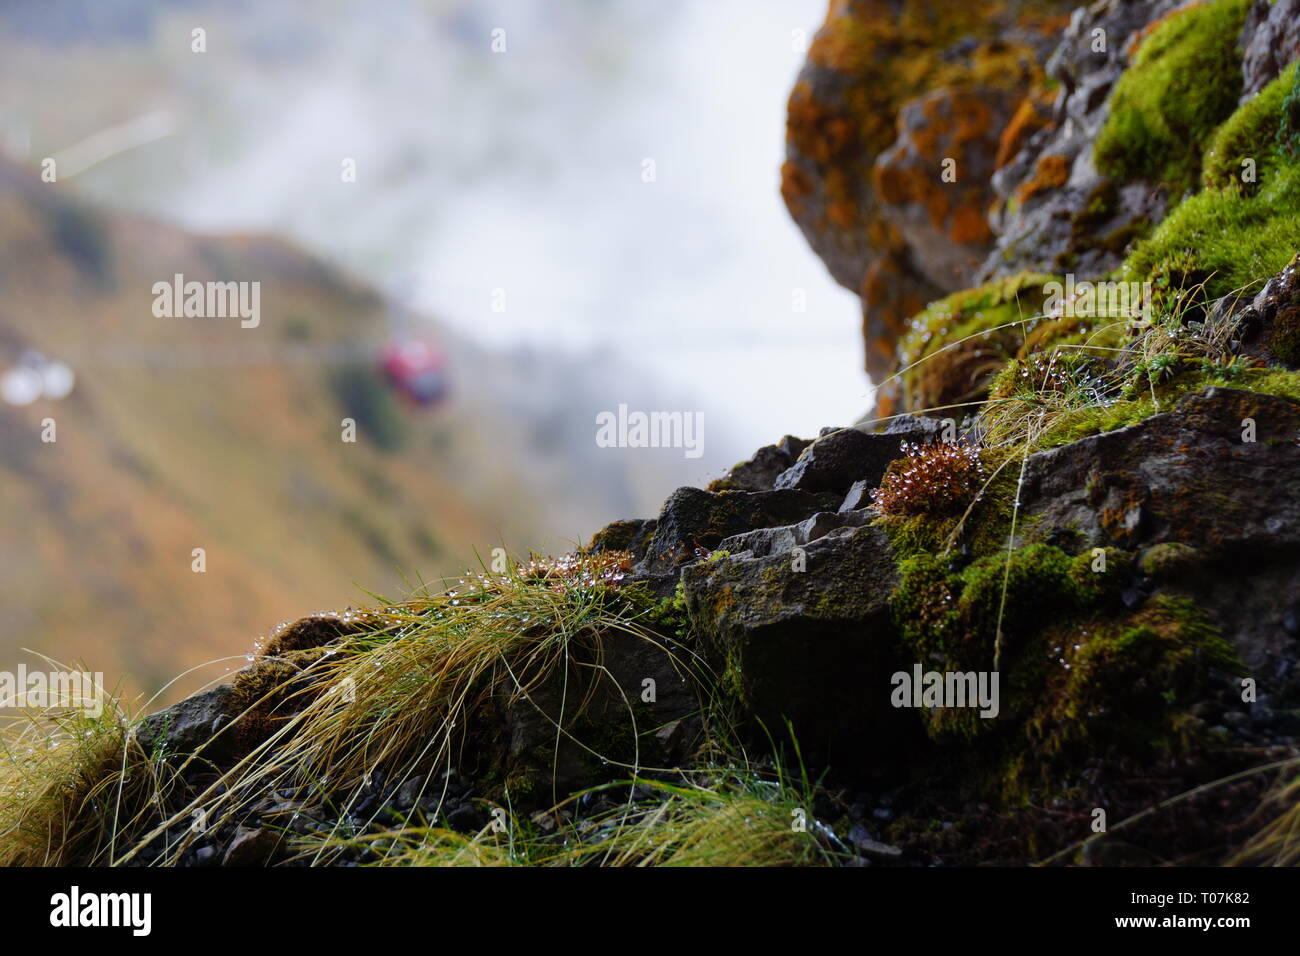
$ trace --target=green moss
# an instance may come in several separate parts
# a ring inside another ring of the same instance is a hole
[[[1156,229],[1148,239],[1138,242],[1120,272],[1127,281],[1152,281],[1154,304],[1158,310],[1174,310],[1178,295],[1202,286],[1205,298],[1216,298],[1253,286],[1284,269],[1295,253],[1296,236],[1300,236],[1300,164],[1288,162],[1267,173],[1254,196],[1234,188],[1208,189],[1180,204]]]
[[[593,536],[586,550],[601,552],[625,551],[630,552],[636,551],[638,547],[644,548],[650,540],[646,530],[647,522],[639,520],[621,520],[610,523]]]
[[[1237,383],[1236,387],[1263,394],[1274,395],[1300,402],[1300,372],[1278,369],[1251,369],[1246,371],[1242,379]]]
[[[1116,399],[1105,405],[1063,410],[1055,415],[1053,421],[1032,443],[1030,451],[1039,451],[1138,423],[1155,414],[1169,410],[1178,399],[1208,386],[1225,384],[1221,368],[1189,367],[1180,369],[1154,388],[1154,399],[1149,391],[1135,391],[1132,398]],[[1230,383],[1233,388],[1284,397],[1300,401],[1300,373],[1279,369],[1258,369],[1242,368]]]
[[[1232,657],[1193,604],[1162,598],[1152,599],[1142,613],[1121,618],[1120,593],[1134,573],[1134,555],[1118,549],[1106,548],[1104,564],[1092,550],[1073,557],[1053,546],[1035,542],[1011,552],[984,557],[963,568],[957,562],[933,555],[919,555],[902,561],[900,583],[891,598],[891,612],[905,648],[925,667],[947,671],[991,671],[1000,630],[1003,652],[1000,664],[1003,721],[983,719],[972,709],[936,710],[925,715],[927,730],[933,738],[984,736],[1010,726],[1011,757],[1024,742],[1013,729],[1028,717],[1032,742],[1056,751],[1059,745],[1041,743],[1048,723],[1077,719],[1080,701],[1091,699],[1091,685],[1056,691],[1057,671],[1076,678],[1074,658],[1098,634],[1123,636],[1137,624],[1145,624],[1163,641],[1159,665],[1181,680],[1172,685],[1180,696],[1192,685],[1181,679],[1189,664],[1175,640],[1185,639],[1198,665],[1221,667]],[[1130,635],[1117,645],[1118,653],[1086,651],[1080,661],[1097,661],[1083,672],[1091,683],[1103,680],[1102,661],[1120,660],[1123,680],[1131,680],[1131,662],[1150,663],[1149,639]],[[1045,694],[1066,709],[1064,716],[1042,706]],[[1129,622],[1117,632],[1115,620]]]
[[[1300,153],[1300,72],[1292,68],[1291,73],[1292,80],[1291,85],[1284,98],[1281,111],[1281,119],[1276,141],[1278,146],[1287,157],[1294,158]]]
[[[1300,75],[1294,63],[1284,73],[1241,106],[1214,133],[1204,153],[1202,181],[1206,188],[1239,187],[1243,192],[1251,193],[1284,158],[1282,140],[1288,139],[1283,134],[1284,106]],[[1244,160],[1253,160],[1255,167],[1255,184],[1242,180]]]
[[[1133,556],[1128,552],[1113,547],[1102,549],[1103,554],[1098,554],[1093,550],[1086,551],[1073,558],[1066,574],[1074,603],[1079,607],[1096,609],[1112,606],[1117,602],[1126,583],[1131,579],[1134,565]]]
[[[1136,756],[1183,750],[1189,745],[1185,708],[1205,697],[1211,672],[1241,673],[1242,664],[1202,610],[1186,598],[1157,594],[1139,611],[1120,618],[1062,630],[1050,636],[1051,647],[1042,648],[1050,656],[1055,655],[1037,705],[1026,726],[1030,747],[1045,757],[1097,754],[1110,747],[1120,747]]]
[[[951,561],[934,555],[922,554],[904,560],[900,565],[900,583],[891,597],[890,605],[895,624],[905,644],[914,651],[920,660],[925,661],[944,655],[960,624],[957,612],[957,602],[961,592],[960,581],[955,574]]]
[[[1142,556],[1140,566],[1142,574],[1158,582],[1181,577],[1202,562],[1203,556],[1199,550],[1183,543],[1168,542],[1154,545],[1145,551]]]
[[[681,640],[688,639],[691,633],[689,617],[686,609],[683,583],[678,581],[673,597],[658,600],[645,584],[640,582],[622,587],[618,593],[628,604],[634,620],[647,625],[665,636],[673,636]]]
[[[1289,365],[1300,365],[1300,308],[1293,307],[1279,311],[1269,337],[1269,347],[1277,358]]]
[[[943,662],[950,670],[991,670],[999,625],[1008,648],[1077,607],[1083,594],[1072,577],[1072,559],[1057,547],[1035,543],[1004,554],[989,555],[959,569],[952,560],[924,554],[901,562],[901,581],[891,600],[891,611],[903,642],[924,662]]]
[[[745,487],[733,479],[727,478],[718,478],[710,481],[706,486],[706,490],[711,492],[732,491],[745,491]]]
[[[1071,350],[1044,354],[1040,353],[1009,361],[991,382],[988,398],[995,400],[1018,398],[1036,399],[1048,391],[1064,395],[1088,389],[1098,370],[1096,360],[1085,352]]]
[[[990,380],[1024,343],[1027,332],[1036,326],[1047,294],[1043,289],[1054,277],[1032,273],[1023,273],[951,295],[934,303],[911,320],[910,327],[899,343],[899,356],[906,407],[913,410],[943,407],[983,399]]]
[[[1146,179],[1163,184],[1176,194],[1193,187],[1199,179],[1202,149],[1211,132],[1233,112],[1242,87],[1238,40],[1252,0],[1218,0],[1175,13],[1158,26],[1140,47],[1130,67],[1121,76],[1110,99],[1110,113],[1093,149],[1096,165],[1103,173],[1123,179]]]

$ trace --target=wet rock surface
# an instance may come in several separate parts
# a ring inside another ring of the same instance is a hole
[[[837,430],[813,442],[794,465],[779,475],[775,482],[775,489],[789,489],[845,495],[854,483],[861,480],[873,486],[878,484],[889,464],[902,455],[900,439],[883,435],[871,434],[851,428]]]
[[[810,541],[795,555],[785,541],[766,542],[760,557],[751,550],[685,568],[682,578],[687,608],[693,620],[707,636],[707,654],[727,693],[732,694],[743,713],[773,729],[789,718],[800,728],[800,743],[819,759],[846,764],[873,750],[870,760],[888,759],[894,736],[881,730],[898,722],[899,713],[888,708],[886,689],[896,661],[887,604],[898,575],[891,548],[884,534],[872,527],[840,527]]]
[[[1226,388],[1213,388],[1185,397],[1173,409],[1136,424],[1031,456],[1021,496],[1028,535],[1069,540],[1077,549],[1116,546],[1141,553],[1146,573],[1130,599],[1136,605],[1159,587],[1192,597],[1208,609],[1252,673],[1271,675],[1269,699],[1300,704],[1300,675],[1294,666],[1300,654],[1295,626],[1295,582],[1300,580],[1300,493],[1295,480],[1300,473],[1300,402]],[[1267,699],[1259,714],[1269,718]]]

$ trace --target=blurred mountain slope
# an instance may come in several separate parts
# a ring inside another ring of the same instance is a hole
[[[376,354],[391,333],[388,305],[375,292],[282,242],[264,237],[200,237],[141,219],[105,214],[26,170],[0,161],[0,365],[10,366],[29,349],[70,364],[78,387],[68,399],[0,410],[0,608],[0,666],[11,667],[25,647],[67,662],[78,657],[110,679],[129,672],[139,687],[152,689],[185,668],[222,656],[237,666],[266,623],[363,598],[358,586],[389,594],[405,589],[404,573],[434,577],[462,570],[495,546],[557,548],[578,539],[677,480],[685,461],[601,456],[572,369],[550,369],[521,356],[491,357],[444,336],[455,393],[449,405],[429,413],[407,410],[373,370]],[[261,282],[261,325],[244,329],[238,320],[154,317],[152,285],[178,273],[188,280]],[[563,387],[573,394],[554,421],[528,416],[529,391]],[[358,420],[358,442],[342,442],[340,422],[346,415]],[[206,549],[206,572],[190,570],[194,548]],[[54,419],[57,441],[41,442],[42,420]]]

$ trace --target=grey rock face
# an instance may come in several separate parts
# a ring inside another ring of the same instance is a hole
[[[874,512],[865,509],[851,510],[842,509],[837,513],[821,512],[797,524],[767,529],[760,529],[724,539],[717,550],[738,554],[746,552],[755,557],[763,557],[782,554],[821,538],[833,531],[843,527],[860,527],[870,523],[876,516]]]
[[[752,459],[738,464],[728,471],[723,479],[724,483],[738,486],[738,490],[755,491],[769,491],[773,489],[776,478],[784,471],[793,465],[798,456],[797,452],[793,454],[786,448],[770,444],[759,449]]]
[[[696,558],[696,548],[716,549],[724,538],[755,529],[785,525],[800,521],[820,511],[836,511],[841,497],[830,493],[788,488],[767,492],[709,492],[685,486],[674,492],[665,503],[657,524],[653,541],[647,551],[643,570],[653,574],[667,572]]]
[[[163,746],[170,754],[191,754],[210,741],[215,734],[238,716],[240,708],[234,692],[230,685],[220,685],[209,690],[196,694],[144,719],[137,731],[137,739],[148,752]],[[203,751],[214,759],[225,753],[220,739]]]
[[[1207,610],[1261,685],[1261,707],[1300,704],[1299,628],[1287,628],[1297,613],[1300,561],[1300,404],[1282,398],[1223,388],[1212,388],[1183,398],[1174,409],[1132,426],[1036,454],[1029,459],[1021,495],[1026,538],[1072,537],[1076,549],[1112,546],[1138,551],[1149,574],[1162,565],[1173,569],[1158,586],[1190,597]]]
[[[894,747],[919,726],[888,706],[890,675],[897,669],[887,600],[897,580],[894,556],[884,533],[872,527],[842,527],[808,544],[798,562],[789,553],[766,556],[737,555],[685,568],[682,578],[690,619],[707,635],[705,653],[742,715],[782,739],[785,719],[792,721],[803,753],[845,768],[864,768],[894,756]]]
[[[1243,103],[1274,79],[1293,61],[1300,56],[1300,0],[1279,0],[1271,5],[1265,0],[1257,0],[1249,14],[1242,36],[1244,50],[1243,69]]]
[[[888,465],[903,454],[900,438],[866,433],[853,428],[838,430],[814,442],[793,466],[778,477],[775,484],[776,489],[795,489],[844,495],[856,481],[865,481],[872,487],[878,486]]]
[[[993,225],[998,238],[980,273],[981,280],[1011,275],[1023,270],[1056,273],[1064,268],[1084,276],[1102,275],[1119,264],[1124,250],[1122,241],[1082,244],[1076,232],[1074,218],[1091,206],[1106,209],[1103,216],[1090,218],[1079,234],[1090,239],[1121,236],[1141,221],[1158,222],[1164,215],[1168,200],[1148,183],[1105,183],[1092,164],[1092,147],[1108,115],[1107,99],[1131,55],[1130,40],[1144,27],[1178,5],[1177,0],[1101,0],[1075,12],[1057,48],[1047,62],[1047,73],[1062,84],[1051,125],[1032,136],[1023,149],[993,176],[994,190],[1010,204]],[[1041,159],[1058,156],[1070,165],[1067,184],[1019,200],[1017,193],[1037,172]],[[1105,37],[1105,51],[1093,50],[1097,30]]]
[[[1290,490],[1300,467],[1300,447],[1294,443],[1300,427],[1300,406],[1286,399],[1226,388],[1213,388],[1183,398],[1174,409],[1134,425],[1030,456],[1021,497],[1025,518],[1053,528],[1073,528],[1087,547],[1147,545],[1170,541],[1217,549],[1300,548],[1300,495]],[[1247,418],[1255,422],[1255,441],[1242,441]]]

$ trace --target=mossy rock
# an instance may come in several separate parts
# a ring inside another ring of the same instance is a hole
[[[656,526],[656,519],[632,519],[613,522],[594,534],[586,550],[598,553],[611,552],[628,552],[637,558],[642,557],[653,538]]]
[[[1217,0],[1177,11],[1160,21],[1142,43],[1128,69],[1120,76],[1110,99],[1110,113],[1093,147],[1096,166],[1105,174],[1127,180],[1144,179],[1165,185],[1173,195],[1194,187],[1200,178],[1201,153],[1211,133],[1233,113],[1242,90],[1241,56],[1237,43],[1253,0]]]
[[[1292,64],[1286,71],[1240,107],[1216,130],[1204,152],[1202,182],[1206,188],[1238,187],[1244,193],[1253,193],[1279,163],[1290,157],[1290,151],[1283,144],[1284,107],[1295,94],[1296,85],[1300,80],[1300,64]],[[1253,177],[1245,179],[1243,162],[1248,160],[1254,162]]]
[[[1278,359],[1290,366],[1300,366],[1300,305],[1288,305],[1279,309],[1274,318],[1268,342],[1269,348]]]
[[[1055,279],[1047,275],[1024,273],[951,295],[934,303],[911,320],[909,329],[900,341],[898,361],[904,394],[903,403],[905,410],[943,409],[945,414],[958,414],[951,406],[977,402],[985,396],[991,380],[1023,345],[1027,332],[1041,324],[1042,307],[1048,295],[1046,285]]]
[[[1132,567],[1131,556],[1115,549],[1107,549],[1104,563],[1089,551],[1072,558],[1058,547],[1037,542],[1007,553],[985,556],[962,568],[953,560],[927,555],[902,562],[901,583],[891,599],[891,611],[904,642],[924,663],[941,662],[957,670],[991,670],[1000,632],[1003,640],[1003,665],[1011,665],[1026,639],[1065,615],[1092,613],[1113,604]]]
[[[1154,306],[1158,312],[1179,314],[1188,301],[1218,298],[1257,287],[1261,281],[1281,271],[1294,257],[1300,229],[1300,164],[1288,161],[1267,172],[1253,196],[1233,187],[1206,190],[1184,201],[1159,225],[1148,239],[1138,242],[1120,271],[1126,281],[1152,281]]]
[[[297,651],[312,649],[334,644],[347,637],[367,632],[382,625],[376,615],[365,613],[341,612],[337,614],[320,614],[308,616],[282,626],[272,633],[260,652],[261,658],[282,657]]]
[[[1142,609],[1124,616],[1061,629],[1046,636],[1048,667],[1033,712],[1025,725],[1029,747],[1044,758],[1096,756],[1117,748],[1134,757],[1183,752],[1197,744],[1190,734],[1196,723],[1186,720],[1187,710],[1210,694],[1212,674],[1239,675],[1243,667],[1230,646],[1199,607],[1187,598],[1156,594]]]
[[[1043,684],[1046,652],[1042,636],[1070,623],[1106,617],[1120,607],[1120,591],[1132,577],[1132,555],[1110,548],[1103,555],[1087,551],[1073,558],[1055,546],[1036,542],[1008,553],[984,557],[963,568],[947,559],[924,555],[902,563],[902,581],[891,599],[891,610],[904,644],[923,668],[951,672],[1000,672],[1002,707],[997,719],[981,716],[974,708],[933,709],[923,715],[928,733],[936,740],[1004,734],[1028,715]]]
[[[1142,574],[1157,582],[1162,582],[1184,578],[1205,562],[1205,555],[1198,549],[1180,542],[1164,542],[1150,547],[1142,553],[1139,566]]]

